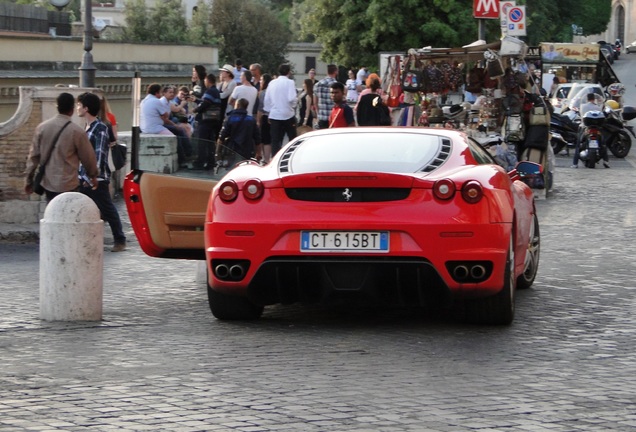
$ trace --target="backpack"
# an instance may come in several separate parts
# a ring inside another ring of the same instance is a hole
[[[392,122],[389,108],[383,103],[381,98],[378,94],[370,93],[361,97],[358,103],[357,116],[357,121],[359,126],[390,126]]]

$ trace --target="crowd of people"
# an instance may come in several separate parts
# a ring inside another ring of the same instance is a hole
[[[376,74],[370,74],[366,68],[348,70],[349,79],[344,83],[337,81],[339,70],[336,65],[327,65],[327,76],[320,80],[316,80],[316,71],[311,69],[299,92],[293,79],[290,64],[282,64],[274,77],[263,72],[263,67],[256,62],[245,68],[241,59],[236,59],[234,65],[224,64],[216,75],[208,72],[203,65],[195,65],[192,69],[192,86],[176,88],[170,85],[150,84],[147,88],[147,95],[141,103],[140,128],[142,133],[173,135],[177,136],[179,166],[196,170],[210,170],[220,163],[218,153],[224,147],[229,148],[245,157],[253,157],[265,164],[280,150],[286,136],[289,141],[297,136],[299,126],[308,130],[361,125],[390,125],[390,116],[380,84],[380,77]],[[248,126],[253,118],[257,135],[237,131]],[[250,147],[239,141],[245,139],[254,140],[254,145]]]
[[[147,87],[147,95],[141,104],[140,127],[142,133],[174,134],[178,139],[178,156],[180,167],[198,170],[210,170],[219,163],[219,153],[225,146],[245,157],[253,157],[266,164],[280,149],[285,139],[291,140],[297,136],[299,126],[309,130],[360,125],[390,125],[390,116],[380,84],[380,77],[376,74],[369,74],[366,68],[348,71],[349,79],[344,83],[337,81],[339,70],[336,65],[327,65],[327,76],[320,80],[316,80],[316,71],[311,69],[299,92],[293,79],[290,64],[281,64],[274,77],[263,72],[263,67],[256,62],[244,68],[242,60],[238,59],[233,64],[224,64],[216,75],[208,72],[203,65],[195,65],[192,70],[191,88],[152,84]],[[253,141],[253,145],[246,145],[244,140]]]
[[[177,136],[179,166],[199,170],[208,170],[223,162],[221,152],[227,147],[242,158],[254,158],[266,164],[281,148],[285,138],[292,141],[297,135],[297,128],[302,125],[314,129],[386,124],[388,114],[378,76],[361,68],[357,74],[349,73],[354,84],[337,82],[338,68],[334,65],[328,65],[326,77],[317,81],[315,69],[310,70],[300,92],[296,88],[290,64],[281,64],[275,77],[263,71],[261,64],[252,63],[247,70],[238,59],[234,65],[224,64],[216,74],[208,73],[202,65],[193,66],[191,87],[150,84],[140,105],[140,128],[142,133]],[[126,250],[126,240],[119,215],[111,197],[109,186],[114,168],[109,160],[110,149],[117,144],[117,122],[105,97],[83,92],[77,99],[69,93],[63,92],[57,98],[58,115],[40,124],[36,129],[26,167],[25,193],[33,194],[36,172],[44,166],[48,167],[40,182],[48,202],[63,192],[77,191],[93,199],[99,209],[103,220],[109,224],[114,238],[113,253]],[[75,113],[86,122],[84,130],[70,119]]]

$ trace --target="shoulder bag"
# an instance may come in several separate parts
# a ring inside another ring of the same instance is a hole
[[[45,173],[45,167],[52,154],[54,150],[58,140],[62,132],[72,121],[68,121],[58,132],[54,139],[52,148],[47,158],[44,162],[40,162],[38,166],[35,171],[32,187],[33,192],[39,195],[43,195],[45,191],[41,183]]]
[[[125,166],[127,157],[127,146],[117,143],[110,148],[112,160],[115,170],[120,170]]]

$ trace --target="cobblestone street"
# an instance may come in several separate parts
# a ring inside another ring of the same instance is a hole
[[[131,231],[129,251],[104,254],[104,320],[100,323],[49,323],[38,320],[38,244],[1,244],[0,337],[0,430],[73,431],[91,430],[388,431],[526,430],[530,431],[619,430],[636,429],[636,289],[633,266],[636,249],[634,176],[636,159],[612,160],[612,170],[569,169],[569,159],[559,156],[553,196],[537,202],[542,234],[541,268],[533,289],[519,292],[517,318],[511,327],[467,326],[441,314],[413,314],[401,310],[377,311],[331,310],[296,306],[267,308],[261,321],[237,323],[216,321],[209,312],[204,284],[196,282],[196,262],[149,259],[139,250]]]
[[[341,432],[452,431],[636,431],[636,191],[636,149],[624,160],[610,159],[612,169],[570,169],[571,159],[558,155],[554,190],[548,199],[537,201],[542,240],[540,269],[533,288],[518,292],[516,320],[510,327],[464,325],[443,313],[416,313],[403,310],[344,310],[294,306],[268,307],[261,320],[252,322],[220,322],[209,312],[205,284],[197,280],[197,262],[153,259],[144,255],[136,242],[122,203],[118,203],[129,241],[129,250],[119,253],[104,252],[103,322],[50,323],[39,320],[39,255],[37,243],[18,244],[0,243],[0,431],[274,431]],[[621,60],[624,76],[635,61]],[[628,92],[633,92],[636,75],[630,74]]]

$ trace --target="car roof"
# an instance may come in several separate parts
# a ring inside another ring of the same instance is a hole
[[[428,173],[435,171],[442,166],[457,166],[466,164],[466,156],[462,150],[469,145],[466,133],[456,130],[442,128],[398,127],[365,127],[328,129],[309,132],[298,137],[286,144],[276,156],[280,173],[293,173],[297,174],[324,171],[324,166],[329,165],[329,169],[338,171],[340,166],[359,171],[359,166],[364,166],[364,170],[383,172]],[[409,152],[417,152],[417,158],[400,158]],[[368,152],[364,158],[349,158],[353,154],[364,154]],[[422,153],[418,148],[431,149]],[[424,145],[435,142],[434,146]]]

